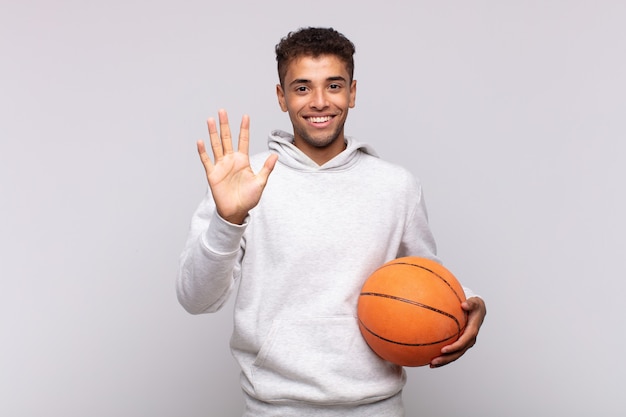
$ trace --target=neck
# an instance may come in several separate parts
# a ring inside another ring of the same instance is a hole
[[[328,145],[321,147],[316,147],[301,139],[296,137],[293,144],[305,154],[319,166],[323,165],[338,155],[346,149],[347,145],[343,137],[338,138]]]

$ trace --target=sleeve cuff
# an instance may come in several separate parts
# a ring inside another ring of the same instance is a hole
[[[249,217],[246,217],[242,225],[233,224],[225,220],[215,211],[211,220],[208,228],[202,238],[204,246],[210,251],[219,254],[230,254],[239,250],[241,240],[248,224]]]

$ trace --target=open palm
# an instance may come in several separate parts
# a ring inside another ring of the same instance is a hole
[[[204,166],[217,211],[220,216],[231,223],[241,224],[250,210],[258,204],[270,174],[274,167],[278,157],[274,154],[270,155],[258,174],[253,173],[249,160],[249,117],[244,114],[241,124],[237,151],[233,151],[232,138],[226,111],[220,109],[218,113],[220,126],[219,133],[214,118],[209,118],[207,122],[214,159],[213,163],[208,155],[203,141],[199,140],[197,144],[199,156]]]

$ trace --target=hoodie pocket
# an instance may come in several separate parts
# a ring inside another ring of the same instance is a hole
[[[400,391],[405,381],[405,375],[402,368],[380,359],[367,345],[359,331],[356,318],[352,316],[314,318],[286,320],[280,319],[273,322],[267,337],[252,367],[251,378],[255,397],[266,402],[293,401],[301,401],[323,404],[353,404],[366,403],[389,397]]]

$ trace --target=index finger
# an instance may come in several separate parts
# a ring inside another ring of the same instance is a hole
[[[248,115],[243,115],[240,128],[238,147],[238,151],[243,153],[248,154],[249,150],[249,127],[250,123]]]

